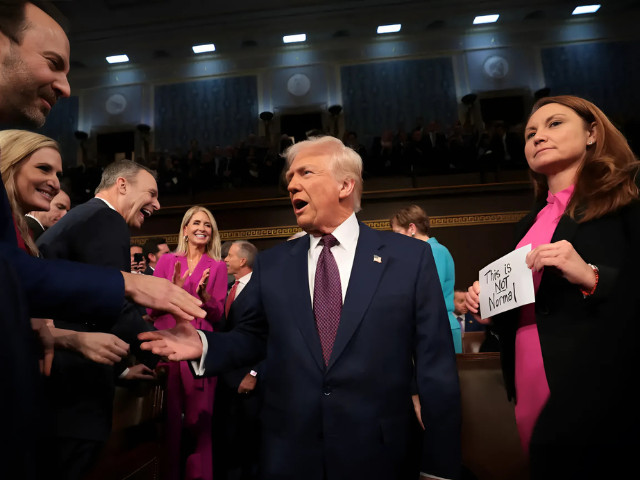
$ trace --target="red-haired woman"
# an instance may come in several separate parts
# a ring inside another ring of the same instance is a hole
[[[563,423],[563,416],[590,399],[578,397],[565,413],[556,409],[553,418],[545,418],[545,427],[535,425],[550,396],[553,400],[573,382],[577,372],[594,363],[590,357],[607,353],[591,351],[606,324],[614,331],[617,324],[611,317],[620,272],[634,253],[633,236],[628,234],[631,226],[640,222],[637,187],[634,181],[639,165],[626,140],[599,108],[585,100],[570,96],[543,98],[535,104],[525,130],[525,154],[531,171],[536,197],[535,207],[517,226],[517,248],[531,244],[532,250],[527,257],[527,265],[533,271],[536,294],[535,303],[499,315],[492,319],[500,338],[503,371],[509,397],[516,400],[515,413],[523,450],[532,452],[532,467],[535,473],[538,452],[557,451],[560,456],[565,448],[573,448],[582,441],[574,433],[580,430]],[[478,318],[480,285],[477,281],[467,292],[467,306]],[[570,468],[577,472],[585,465],[574,465]],[[589,417],[580,420],[585,426],[591,421]]]

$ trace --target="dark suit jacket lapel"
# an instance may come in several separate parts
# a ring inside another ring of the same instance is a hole
[[[348,287],[337,333],[327,371],[331,368],[343,351],[360,324],[368,308],[389,259],[384,256],[383,244],[378,233],[360,222],[360,232]],[[381,264],[374,261],[374,255],[381,256]]]
[[[291,312],[295,319],[309,349],[319,368],[324,371],[325,368],[320,340],[317,330],[311,302],[308,273],[308,253],[310,245],[310,237],[307,235],[296,241],[289,253],[293,256],[293,260],[287,264],[288,273],[285,277],[293,280],[293,288],[290,296],[292,304]]]

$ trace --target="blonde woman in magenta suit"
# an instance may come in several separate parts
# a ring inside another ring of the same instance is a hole
[[[186,362],[168,364],[167,401],[167,421],[168,463],[165,479],[170,480],[213,480],[211,431],[212,427],[211,420],[217,378],[194,379]],[[169,279],[203,302],[202,308],[207,312],[206,318],[195,318],[191,323],[197,329],[211,332],[215,331],[223,311],[227,282],[226,264],[221,259],[221,243],[216,223],[211,213],[204,207],[195,206],[188,210],[183,218],[179,243],[175,253],[164,254],[157,264],[154,276]],[[176,322],[172,315],[157,315],[161,312],[149,311],[157,329],[173,328]],[[182,442],[195,446],[187,455],[184,473],[180,472],[181,458],[181,446]]]

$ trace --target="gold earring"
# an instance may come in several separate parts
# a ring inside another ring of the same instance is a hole
[[[188,242],[188,235],[184,235],[184,238],[185,242]]]

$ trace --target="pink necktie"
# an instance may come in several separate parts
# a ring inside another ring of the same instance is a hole
[[[339,243],[333,235],[324,235],[319,243],[324,246],[319,257],[315,274],[314,295],[314,301],[313,308],[322,348],[325,365],[328,365],[339,324],[342,306],[342,290],[338,267],[335,259],[330,249]]]

